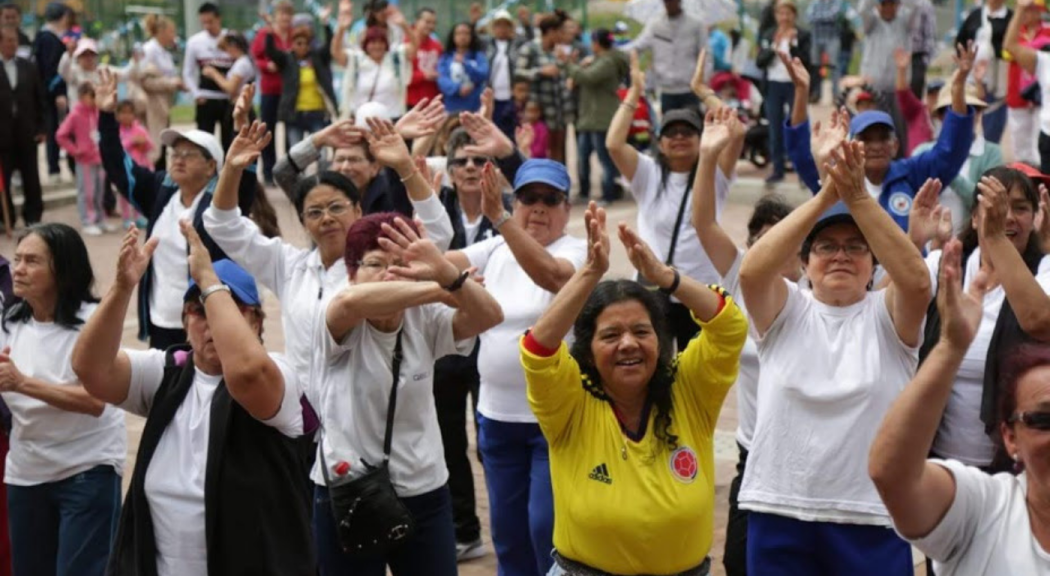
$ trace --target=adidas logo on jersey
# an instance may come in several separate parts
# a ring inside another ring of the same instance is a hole
[[[589,475],[590,479],[605,483],[611,485],[612,481],[605,463],[600,465],[595,467]]]

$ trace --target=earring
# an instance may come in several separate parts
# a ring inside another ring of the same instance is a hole
[[[1015,462],[1020,462],[1020,458],[1019,453],[1014,453],[1012,457]]]

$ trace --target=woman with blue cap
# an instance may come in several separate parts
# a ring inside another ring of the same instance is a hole
[[[98,399],[147,418],[107,573],[112,575],[201,576],[209,574],[314,575],[313,544],[310,538],[307,488],[295,439],[303,434],[304,422],[299,381],[291,365],[278,355],[268,354],[262,343],[263,311],[255,280],[230,260],[213,261],[195,229],[185,219],[180,225],[189,248],[190,285],[181,299],[182,318],[189,344],[163,351],[120,350],[124,321],[134,288],[146,271],[159,241],[155,237],[139,247],[137,230],[130,229],[121,247],[115,283],[83,330],[73,352],[72,368],[89,393]]]
[[[485,279],[486,287],[503,308],[505,321],[481,334],[481,346],[477,364],[481,379],[478,407],[479,443],[489,497],[493,539],[501,574],[512,576],[544,576],[550,568],[554,517],[548,446],[527,400],[525,378],[517,352],[517,340],[538,318],[586,258],[586,243],[565,233],[570,213],[568,198],[570,179],[565,165],[552,160],[538,159],[525,161],[510,177],[514,185],[513,214],[504,208],[494,165],[486,164],[482,177],[482,211],[501,235],[447,254],[462,271],[474,266]]]
[[[919,251],[864,187],[865,146],[858,142],[844,143],[833,155],[834,166],[826,166],[830,176],[820,192],[763,235],[746,253],[739,272],[740,289],[756,334],[760,366],[757,417],[743,485],[739,495],[740,507],[750,511],[747,550],[748,571],[757,574],[913,575],[910,546],[894,533],[889,515],[867,473],[867,454],[882,416],[915,372],[931,281]],[[782,263],[796,256],[799,246],[812,289],[809,293],[781,277]],[[871,291],[876,259],[893,279],[888,289]]]

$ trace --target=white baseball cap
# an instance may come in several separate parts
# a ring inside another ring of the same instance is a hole
[[[355,112],[354,117],[354,126],[362,128],[369,129],[366,119],[370,118],[377,118],[387,120],[391,120],[393,116],[388,108],[384,104],[377,102],[367,102],[359,107]]]
[[[495,12],[492,17],[491,21],[494,23],[500,21],[507,21],[514,25],[515,21],[511,15],[508,11],[504,9],[500,9]]]
[[[196,145],[205,151],[210,157],[216,161],[216,170],[221,170],[224,158],[224,153],[222,148],[215,136],[206,132],[196,129],[182,131],[174,129],[166,129],[161,132],[160,137],[161,144],[168,147],[172,147],[180,140],[186,140]]]

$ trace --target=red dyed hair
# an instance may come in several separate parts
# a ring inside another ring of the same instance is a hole
[[[1026,343],[1016,348],[1006,359],[1003,364],[1000,379],[1000,390],[998,408],[999,422],[1007,422],[1017,409],[1017,390],[1020,379],[1031,370],[1050,365],[1050,346],[1044,344]]]
[[[344,255],[344,260],[349,276],[353,278],[359,267],[359,263],[367,252],[381,249],[378,238],[385,237],[382,228],[382,224],[387,224],[396,228],[395,220],[400,218],[409,224],[415,232],[419,232],[417,225],[412,219],[396,212],[381,212],[364,216],[353,223],[347,233]]]
[[[386,44],[389,50],[390,45],[387,30],[379,26],[371,26],[366,29],[366,31],[361,41],[361,46],[363,50],[366,50],[369,43],[373,41],[381,41]]]

